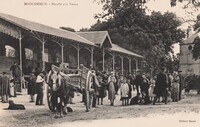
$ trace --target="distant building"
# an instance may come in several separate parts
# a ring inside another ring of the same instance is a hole
[[[181,72],[182,76],[186,77],[190,75],[200,75],[200,62],[199,58],[198,60],[193,59],[192,50],[194,45],[193,43],[194,39],[198,36],[200,36],[200,33],[196,31],[192,31],[191,29],[187,31],[188,38],[182,43],[180,45],[180,58],[179,69]]]

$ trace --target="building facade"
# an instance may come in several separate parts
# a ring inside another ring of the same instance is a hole
[[[140,62],[144,57],[140,55],[127,50],[113,43],[112,42],[107,31],[100,31],[84,33],[78,32],[72,32],[65,30],[55,28],[23,19],[10,15],[0,13],[0,68],[2,73],[4,71],[9,72],[10,67],[15,61],[19,63],[22,72],[27,76],[34,68],[40,68],[47,71],[50,69],[50,64],[65,63],[70,67],[68,68],[79,69],[80,63],[87,67],[90,67],[98,69],[102,71],[111,70],[117,70],[122,73],[136,71],[139,69]]]

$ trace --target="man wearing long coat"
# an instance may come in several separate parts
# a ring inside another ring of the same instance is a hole
[[[154,94],[156,94],[156,96],[153,102],[154,105],[155,103],[156,102],[158,98],[163,97],[165,97],[165,103],[167,103],[167,96],[168,82],[168,77],[166,73],[164,72],[166,72],[166,68],[164,66],[161,70],[161,72],[157,75],[157,79],[155,85]]]

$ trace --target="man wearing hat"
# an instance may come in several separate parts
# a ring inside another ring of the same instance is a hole
[[[44,71],[42,72],[37,76],[36,81],[36,95],[37,93],[36,101],[36,105],[43,105],[43,90],[45,79],[45,72]]]
[[[167,104],[167,91],[169,90],[168,83],[168,77],[166,73],[166,69],[164,66],[161,70],[161,72],[157,75],[157,79],[155,85],[154,94],[156,94],[156,97],[155,97],[153,102],[154,106],[158,98],[163,97],[164,99],[165,104]]]
[[[140,74],[137,74],[134,82],[136,86],[137,94],[139,93],[139,88],[143,82],[142,73],[141,71],[136,71]]]

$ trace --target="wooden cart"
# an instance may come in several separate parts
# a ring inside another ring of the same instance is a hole
[[[82,65],[81,65],[79,70],[65,69],[64,72],[69,71],[67,72],[72,72],[77,71],[77,73],[75,74],[68,74],[66,75],[70,77],[68,81],[70,85],[77,89],[79,89],[79,92],[85,95],[84,101],[86,108],[86,112],[88,112],[91,108],[91,101],[90,90],[89,81],[87,81],[87,79],[91,79],[93,78],[88,78],[88,76],[92,76],[89,72],[90,70]],[[55,107],[53,106],[52,97],[52,91],[53,91],[51,87],[48,86],[47,93],[47,100],[49,108],[51,111],[55,111]]]

